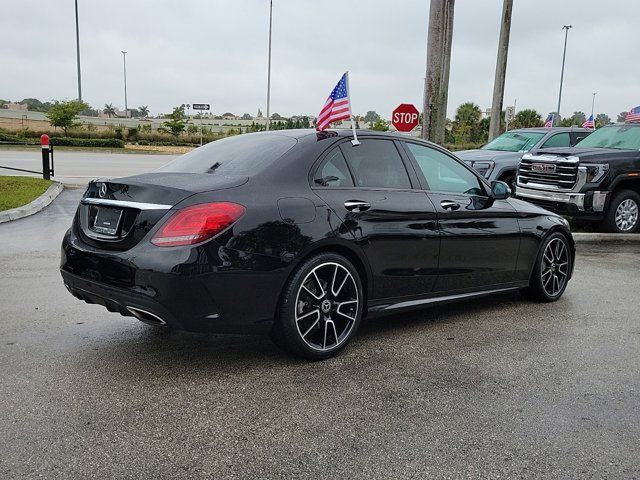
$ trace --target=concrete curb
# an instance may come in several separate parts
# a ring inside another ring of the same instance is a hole
[[[0,224],[35,214],[50,204],[62,191],[64,187],[61,182],[55,182],[40,196],[28,204],[12,209],[0,212]]]
[[[628,244],[640,244],[640,234],[628,234],[606,233],[582,233],[573,233],[573,238],[577,244],[582,244],[605,243],[609,244],[613,243]]]

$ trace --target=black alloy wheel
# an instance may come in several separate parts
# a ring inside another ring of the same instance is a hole
[[[528,297],[538,301],[551,302],[558,300],[562,295],[566,288],[572,268],[572,255],[568,241],[565,235],[561,233],[553,233],[546,238],[542,245],[536,260],[528,288],[523,289],[523,293]]]
[[[298,268],[285,288],[277,318],[272,333],[272,337],[277,345],[290,352],[311,359],[324,359],[335,355],[345,347],[356,331],[362,317],[363,305],[363,291],[358,272],[348,260],[339,255],[328,253],[315,256],[306,261]]]

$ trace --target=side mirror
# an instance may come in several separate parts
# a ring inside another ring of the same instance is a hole
[[[509,198],[511,195],[511,190],[508,184],[502,181],[492,181],[491,184],[491,198],[498,200],[503,200]]]

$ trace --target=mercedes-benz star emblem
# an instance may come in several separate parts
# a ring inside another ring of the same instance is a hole
[[[100,198],[102,198],[106,195],[107,191],[107,189],[106,184],[102,183],[101,183],[99,187],[99,194]]]

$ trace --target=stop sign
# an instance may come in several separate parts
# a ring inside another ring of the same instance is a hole
[[[417,126],[419,122],[419,112],[413,104],[400,104],[392,113],[392,125],[400,132],[409,132]]]

